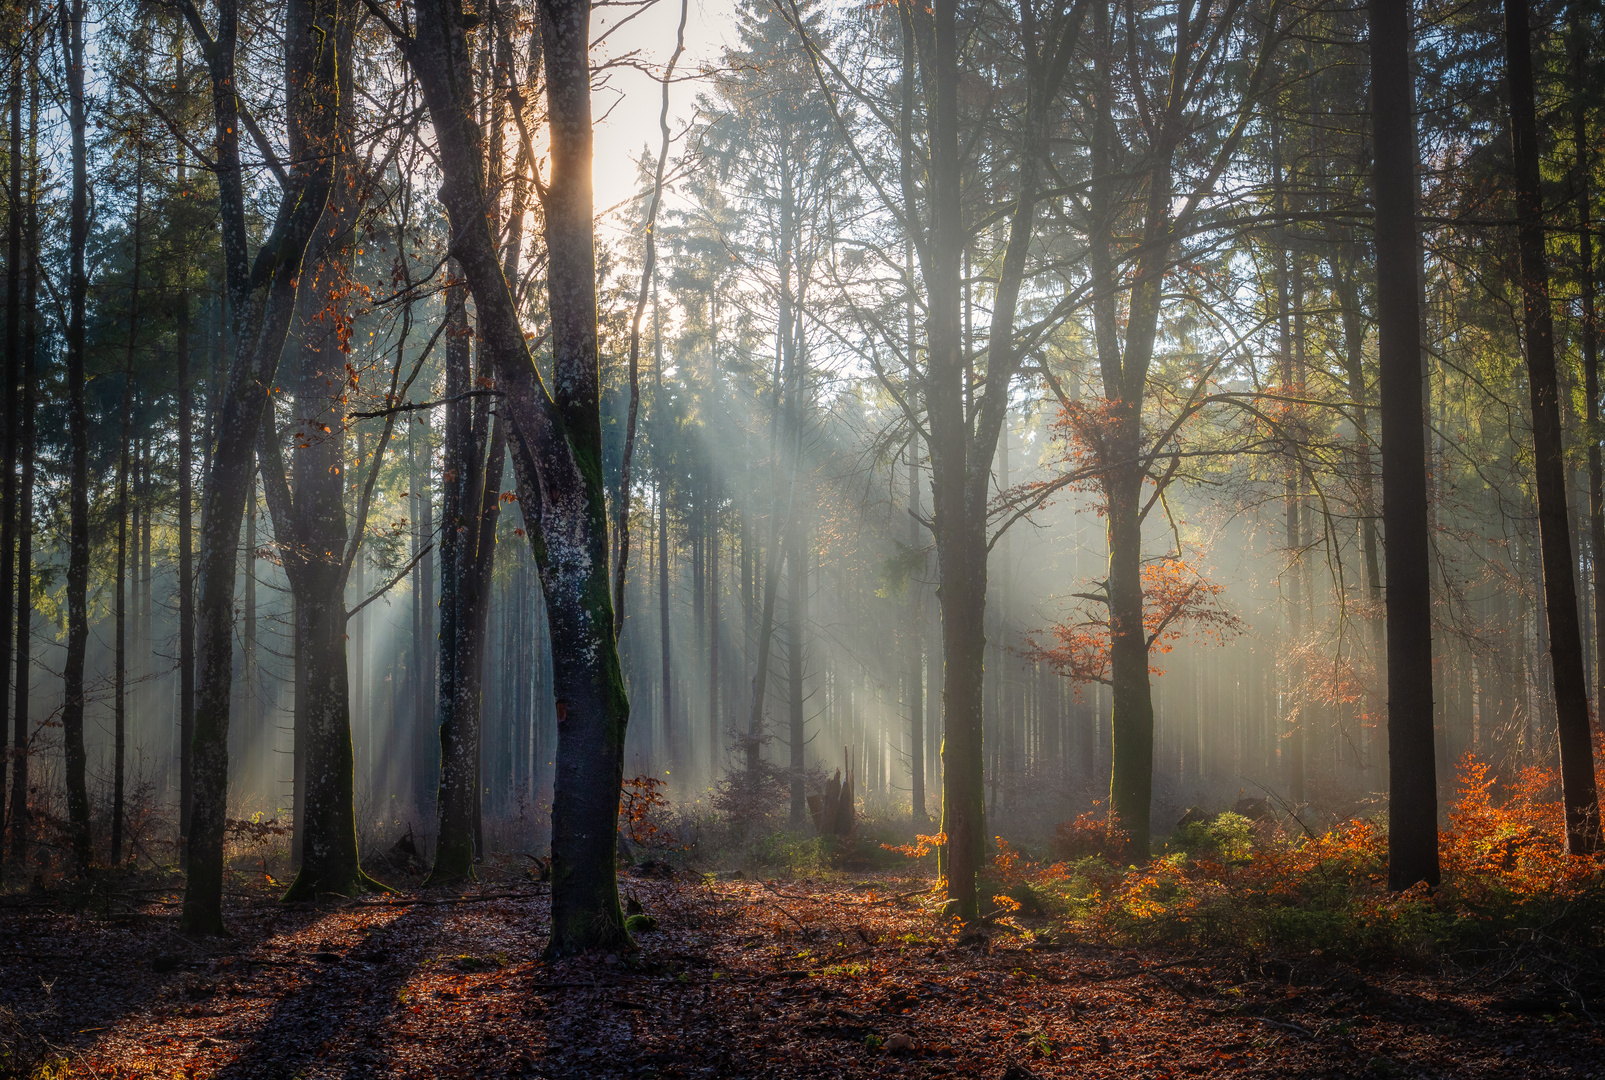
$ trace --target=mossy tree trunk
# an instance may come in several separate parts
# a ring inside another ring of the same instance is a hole
[[[549,392],[534,364],[497,251],[484,171],[483,134],[473,120],[472,69],[459,7],[450,0],[414,0],[416,38],[392,23],[412,63],[436,130],[443,175],[442,197],[456,238],[454,249],[475,301],[480,343],[493,363],[499,405],[513,423],[509,436],[521,508],[541,575],[552,645],[554,691],[559,719],[552,833],[552,932],[547,953],[560,956],[592,949],[629,947],[615,877],[615,842],[628,708],[614,637],[603,477],[591,183],[591,131],[588,0],[547,0],[539,6],[551,137],[551,174],[545,201],[553,382]]]

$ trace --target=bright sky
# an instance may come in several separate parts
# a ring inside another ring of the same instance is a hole
[[[607,116],[595,129],[593,176],[596,208],[601,212],[632,197],[637,175],[635,161],[645,146],[655,155],[660,144],[659,117],[662,85],[643,72],[621,67],[606,72],[606,85],[595,94],[593,105],[597,117]],[[677,138],[692,115],[695,98],[706,86],[702,80],[678,81],[716,62],[726,44],[735,42],[734,0],[689,0],[684,52],[678,62],[670,95],[670,129]],[[638,58],[660,72],[673,51],[680,10],[679,0],[659,0],[603,43],[596,61],[638,51]],[[624,7],[599,8],[593,17],[593,40],[617,19],[635,10]],[[671,160],[681,149],[679,142],[670,151]]]

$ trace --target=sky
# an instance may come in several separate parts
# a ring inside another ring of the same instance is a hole
[[[655,155],[661,139],[658,123],[662,86],[652,75],[623,66],[606,72],[605,83],[594,95],[593,108],[600,121],[595,129],[593,176],[596,206],[600,213],[632,197],[637,175],[635,162],[645,146]],[[670,132],[678,137],[693,114],[695,98],[706,87],[703,80],[678,81],[716,62],[726,44],[735,42],[735,0],[689,0],[684,52],[678,62],[670,95]],[[595,58],[598,62],[637,52],[638,58],[659,72],[672,54],[680,11],[680,0],[659,0],[605,40]],[[593,17],[593,40],[635,7],[598,7]],[[671,161],[680,148],[679,142],[670,152]]]

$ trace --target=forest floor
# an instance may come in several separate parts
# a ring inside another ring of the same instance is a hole
[[[0,1075],[124,1077],[784,1077],[959,1076],[1014,1080],[1036,1077],[1605,1077],[1605,1035],[1559,1001],[1445,970],[1361,969],[1317,955],[1254,958],[1241,953],[1116,949],[1029,932],[1033,919],[961,934],[937,919],[930,879],[886,874],[826,881],[624,877],[620,884],[659,924],[638,936],[640,954],[541,962],[548,908],[545,887],[506,867],[465,892],[414,892],[286,908],[266,881],[230,895],[231,940],[198,943],[175,933],[179,892],[154,886],[72,907],[53,894],[12,894],[0,907]]]

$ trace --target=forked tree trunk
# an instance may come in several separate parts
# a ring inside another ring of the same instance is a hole
[[[1589,855],[1601,847],[1601,828],[1593,760],[1591,724],[1568,514],[1562,425],[1545,242],[1528,0],[1504,0],[1507,81],[1510,98],[1518,241],[1533,442],[1543,583],[1556,708],[1568,852]]]
[[[552,827],[552,889],[550,955],[629,946],[615,878],[615,843],[628,709],[613,631],[608,534],[602,465],[591,184],[591,132],[588,0],[546,0],[541,5],[552,163],[545,208],[554,393],[549,397],[532,360],[500,262],[488,218],[481,133],[472,120],[471,65],[457,5],[446,0],[415,0],[417,39],[402,38],[436,129],[443,175],[442,197],[456,238],[456,253],[476,302],[481,344],[493,361],[499,404],[513,422],[511,445],[521,507],[541,574],[552,644],[554,686],[559,725]]]
[[[345,457],[347,360],[335,331],[349,273],[353,230],[359,210],[357,175],[349,155],[337,152],[331,166],[331,192],[308,245],[286,351],[294,397],[295,455],[287,468],[270,414],[259,433],[260,470],[293,601],[296,637],[295,729],[297,874],[285,896],[289,901],[329,893],[349,896],[378,884],[361,872],[356,841],[351,651],[360,649],[360,639],[351,633],[344,602],[347,581],[360,556],[361,522],[349,523],[345,495],[353,490],[360,518],[364,495],[360,478],[363,461],[360,439],[355,471]],[[334,50],[341,60],[334,83],[336,140],[351,129],[354,108],[353,71],[344,61],[350,54],[356,14],[348,0],[333,0]]]
[[[213,451],[202,510],[198,609],[196,709],[193,744],[194,795],[189,842],[189,871],[180,926],[186,933],[223,934],[221,909],[228,780],[228,743],[233,665],[233,601],[240,534],[266,403],[293,315],[303,257],[329,198],[334,168],[333,144],[338,113],[336,4],[324,0],[290,0],[285,44],[287,100],[291,170],[272,232],[247,271],[246,232],[235,104],[234,67],[239,11],[232,0],[223,0],[215,42],[195,16],[191,25],[208,52],[215,107],[219,186],[229,290],[232,295],[234,357],[216,414]],[[338,632],[344,634],[343,609]]]
[[[1419,255],[1415,217],[1416,192],[1410,0],[1372,0],[1369,13],[1374,135],[1373,185],[1375,203],[1379,390],[1383,467],[1383,510],[1386,545],[1386,603],[1389,772],[1389,884],[1394,889],[1439,881],[1432,687],[1432,651],[1427,482],[1424,427],[1425,388],[1420,350]]]

